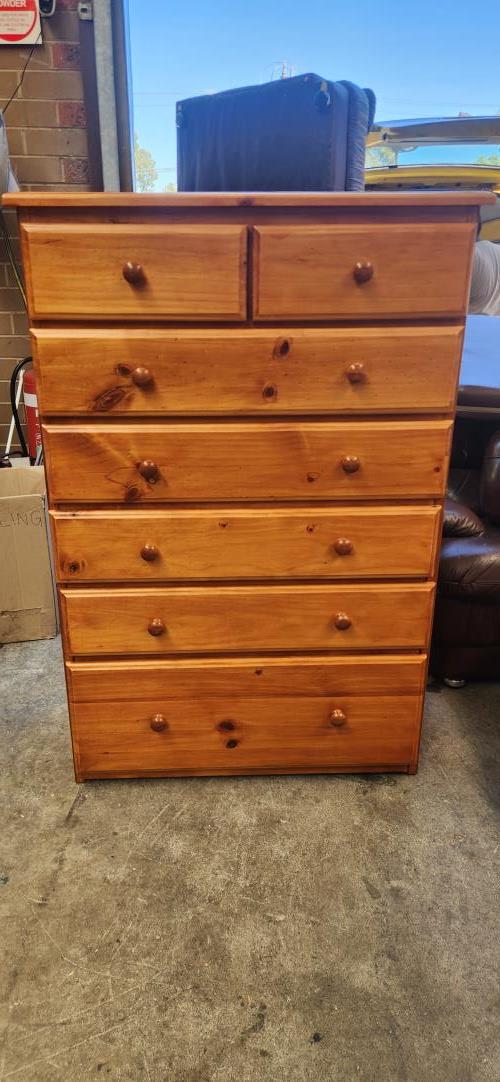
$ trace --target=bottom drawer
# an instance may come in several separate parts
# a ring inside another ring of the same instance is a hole
[[[68,663],[68,674],[77,779],[105,777],[157,775],[214,775],[392,769],[411,770],[416,766],[426,657],[412,658],[275,659],[147,664],[110,663],[106,666]]]

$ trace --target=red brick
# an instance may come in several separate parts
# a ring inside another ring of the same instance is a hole
[[[11,127],[16,128],[59,127],[57,103],[53,101],[30,101],[19,99],[14,99],[9,107],[8,112],[4,117],[8,133]]]
[[[11,318],[13,322],[13,330],[15,334],[20,335],[26,336],[28,333],[28,318],[26,312],[16,314],[12,314]]]
[[[0,98],[4,104],[9,99],[20,79],[20,71],[9,70],[11,71],[2,71],[0,74]]]
[[[21,262],[20,241],[16,238],[11,238],[11,247],[13,254],[15,260],[18,267],[21,268]]]
[[[86,130],[79,128],[73,129],[69,128],[57,129],[52,128],[44,129],[39,128],[26,132],[26,150],[28,154],[53,156],[58,155],[65,157],[69,156],[82,157],[87,157],[87,145]]]
[[[23,99],[48,100],[81,100],[83,96],[83,87],[80,72],[59,70],[35,71],[28,71],[25,76],[22,89]],[[0,74],[0,83],[2,77]]]
[[[89,175],[88,160],[71,157],[62,159],[63,173],[63,178],[67,183],[74,184],[86,184],[89,180]]]
[[[19,290],[7,287],[0,287],[0,312],[14,312],[18,313],[24,311],[24,304]]]
[[[4,337],[0,336],[0,359],[4,360],[10,358],[15,359],[27,355],[30,351],[28,338],[20,336],[10,337]]]
[[[17,282],[10,262],[3,267],[3,277],[2,284],[13,287],[17,286]]]
[[[18,231],[17,211],[13,208],[5,207],[3,210],[3,216],[10,236],[16,235]],[[0,239],[0,252],[4,252],[4,243],[3,239]],[[6,256],[0,256],[2,261],[7,261]]]
[[[34,182],[41,183],[56,183],[62,179],[61,161],[59,157],[35,156],[20,157],[12,158],[12,164],[19,183],[24,184],[29,184]]]
[[[26,152],[24,137],[24,129],[18,128],[8,130],[8,140],[9,150],[11,155],[22,155]]]
[[[33,183],[31,184],[25,184],[21,186],[23,191],[28,191],[63,192],[70,194],[77,192],[90,191],[90,185],[70,184],[66,183],[52,184],[45,183],[43,184]]]
[[[7,71],[15,71],[22,70],[30,54],[30,48],[22,47],[7,46],[0,48],[0,69]],[[29,60],[29,69],[45,69],[51,66],[52,61],[50,47],[48,46],[37,46],[33,52]]]
[[[13,232],[8,224],[8,228],[10,237],[10,242],[14,257],[18,262],[19,247],[18,232],[11,233]],[[1,250],[1,258],[3,263],[8,263],[9,259],[4,242],[2,239]]]
[[[56,43],[52,45],[52,66],[56,69],[64,69],[79,70],[80,66],[80,50],[79,45],[68,43]]]
[[[79,42],[79,18],[76,10],[61,10],[63,5],[58,2],[55,15],[43,21],[43,33],[45,41],[60,42],[58,41],[71,42]]]
[[[73,101],[65,101],[58,104],[58,119],[61,127],[82,128],[87,127],[87,122],[85,108],[83,102]]]

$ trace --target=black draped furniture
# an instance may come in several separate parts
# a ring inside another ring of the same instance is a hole
[[[178,132],[178,191],[247,191],[362,191],[364,187],[365,139],[374,119],[375,99],[372,90],[364,90],[347,81],[332,82],[315,74],[305,75],[178,101],[176,117]]]

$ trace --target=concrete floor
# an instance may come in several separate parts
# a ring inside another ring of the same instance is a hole
[[[1,840],[0,895],[7,959],[0,972],[4,987],[2,1082],[76,1082],[92,1078],[167,1082],[352,1082],[497,1082],[500,1078],[500,958],[499,850],[500,684],[429,692],[420,773],[416,776],[172,780],[92,783],[77,787],[72,776],[58,641],[5,647],[0,653],[6,765],[0,775],[4,807]]]

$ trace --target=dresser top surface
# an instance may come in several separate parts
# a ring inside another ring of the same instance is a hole
[[[357,207],[386,207],[475,206],[495,203],[496,197],[494,193],[484,191],[380,192],[274,192],[182,193],[163,194],[151,193],[119,193],[99,192],[95,193],[35,192],[28,191],[4,194],[2,202],[4,206],[21,208],[121,208],[230,207]]]

